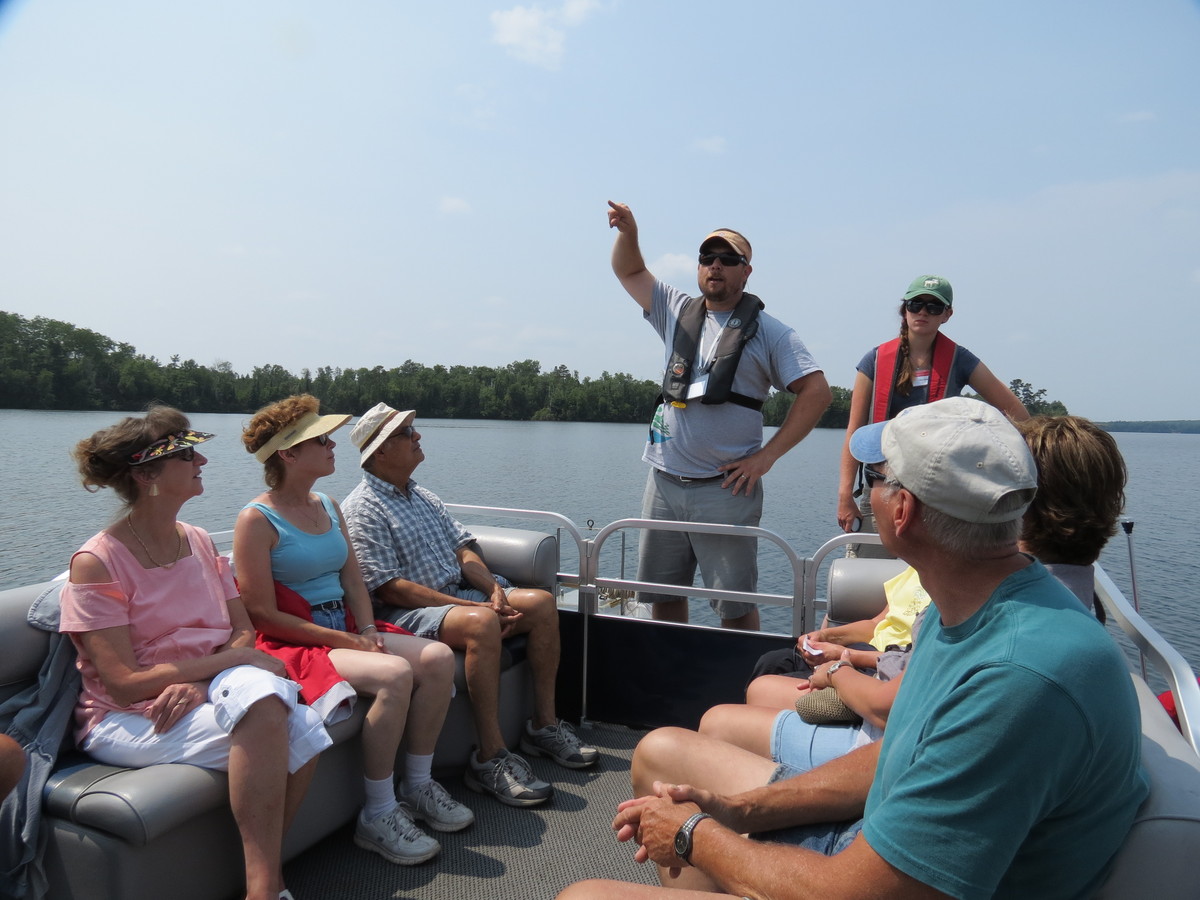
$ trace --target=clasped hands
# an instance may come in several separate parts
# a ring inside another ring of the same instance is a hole
[[[618,840],[624,842],[634,840],[638,845],[634,858],[639,864],[649,861],[669,869],[671,877],[676,877],[687,863],[675,855],[674,840],[677,832],[690,816],[699,811],[707,812],[719,820],[727,813],[724,802],[716,795],[685,784],[670,784],[656,781],[653,786],[653,794],[622,802],[612,825]]]

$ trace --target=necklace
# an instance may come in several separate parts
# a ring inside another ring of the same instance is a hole
[[[184,538],[181,530],[176,526],[176,532],[178,540],[177,553],[175,559],[169,563],[160,563],[150,552],[147,546],[138,533],[135,528],[132,519],[132,509],[127,514],[126,519],[130,530],[135,539],[145,553],[148,559],[157,567],[168,569],[174,565],[182,558],[184,550]]]

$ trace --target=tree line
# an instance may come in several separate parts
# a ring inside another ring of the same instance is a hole
[[[97,332],[45,317],[28,318],[0,311],[0,408],[83,410],[137,410],[159,401],[190,412],[249,413],[279,398],[304,391],[319,397],[325,409],[360,412],[381,401],[400,408],[417,408],[423,418],[449,418],[607,422],[649,422],[660,385],[625,373],[602,373],[599,378],[583,377],[564,364],[543,372],[539,361],[525,360],[498,367],[425,365],[409,360],[397,367],[303,369],[297,375],[275,364],[256,366],[249,374],[236,373],[227,361],[208,366],[174,356],[166,364]],[[820,423],[820,427],[846,427],[850,392],[835,387],[835,402]],[[785,393],[771,396],[763,410],[767,424],[781,424],[792,398]]]
[[[543,372],[539,361],[525,360],[499,367],[426,365],[409,360],[394,368],[305,368],[297,375],[276,364],[257,366],[249,374],[237,374],[227,361],[205,366],[173,355],[167,364],[137,352],[133,346],[87,329],[44,317],[28,318],[0,311],[0,408],[80,410],[137,410],[159,401],[190,412],[250,413],[266,404],[295,393],[313,393],[328,410],[361,411],[381,401],[400,408],[416,408],[424,418],[572,421],[625,423],[649,421],[661,385],[623,373],[603,372],[599,378],[584,377],[564,364]],[[1067,414],[1062,402],[1046,400],[1046,392],[1016,378],[1009,385],[1031,413]],[[833,400],[816,427],[845,428],[849,420],[851,391],[834,385]],[[776,392],[766,402],[763,410],[765,425],[781,425],[793,399],[791,394]]]

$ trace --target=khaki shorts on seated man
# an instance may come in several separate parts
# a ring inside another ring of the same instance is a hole
[[[780,898],[964,898],[1089,897],[1095,894],[1149,789],[1140,761],[1140,724],[1137,703],[1122,655],[1104,629],[1068,589],[1016,546],[1022,519],[1037,485],[1034,461],[1019,432],[995,408],[967,398],[952,398],[902,411],[895,419],[856,430],[849,448],[864,470],[883,544],[916,569],[932,600],[882,739],[796,777],[769,781],[773,762],[751,756],[752,763],[713,760],[726,768],[719,793],[684,784],[655,782],[649,794],[621,805],[614,823],[618,839],[637,841],[636,859],[658,863],[662,882],[674,890],[608,882],[585,882],[570,887],[559,898],[682,897],[695,890]],[[675,759],[682,780],[701,771],[685,734]],[[642,741],[669,739],[679,729],[660,729]]]
[[[557,610],[554,598],[544,590],[516,589],[487,569],[469,532],[448,514],[439,497],[413,482],[412,473],[425,458],[414,423],[415,411],[399,412],[381,402],[363,415],[349,436],[359,451],[364,478],[341,505],[366,585],[378,604],[396,607],[384,617],[422,637],[436,639],[465,652],[466,679],[479,741],[464,777],[468,786],[515,807],[539,804],[553,795],[552,786],[534,776],[526,761],[506,748],[498,721],[498,695],[502,637],[528,633],[528,657],[533,674],[534,719],[526,723],[520,744],[525,753],[549,757],[565,767],[583,768],[596,762],[598,750],[581,742],[568,723],[556,719],[554,691],[560,652]]]

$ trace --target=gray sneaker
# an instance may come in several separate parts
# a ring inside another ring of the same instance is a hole
[[[402,789],[401,798],[412,814],[413,818],[423,820],[431,829],[441,832],[455,832],[465,828],[474,822],[474,814],[469,808],[453,799],[438,782],[430,780],[414,791],[410,792]]]
[[[468,760],[469,764],[464,776],[464,783],[475,792],[487,792],[504,804],[515,806],[530,806],[545,802],[553,793],[553,787],[534,776],[527,762],[521,757],[505,749],[492,759],[482,762],[477,762],[477,752],[473,750]]]
[[[536,757],[549,757],[562,766],[575,769],[587,767],[595,763],[598,757],[597,749],[581,741],[570,724],[560,719],[556,723],[533,731],[531,720],[525,723],[520,743],[521,750]]]
[[[416,826],[403,806],[397,804],[391,811],[370,822],[366,822],[359,814],[354,841],[357,846],[377,853],[389,861],[401,865],[415,865],[429,860],[441,850],[440,844]]]

